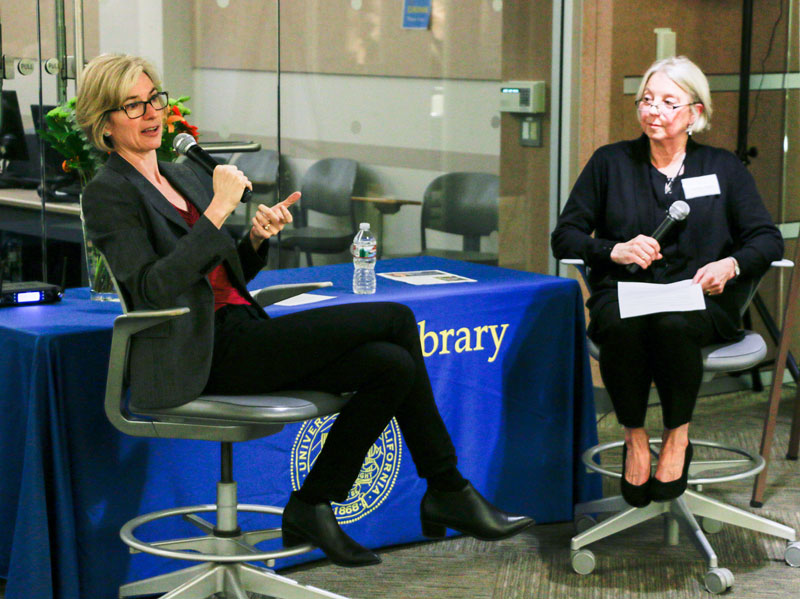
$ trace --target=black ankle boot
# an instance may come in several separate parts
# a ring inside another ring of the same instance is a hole
[[[319,547],[334,564],[349,567],[366,566],[381,563],[380,559],[376,554],[359,544],[347,535],[340,527],[329,503],[308,504],[297,498],[293,492],[283,512],[282,526],[283,545],[287,548],[306,543]]]
[[[428,537],[444,538],[447,528],[484,540],[489,541],[509,538],[535,522],[529,517],[510,514],[495,507],[479,494],[469,482],[466,487],[460,491],[451,492],[428,489],[422,500],[420,509],[423,534]]]
[[[625,476],[627,455],[627,446],[623,443],[622,475],[620,485],[621,491],[621,495],[626,502],[633,507],[645,507],[650,503],[651,499],[649,493],[652,477],[649,477],[647,481],[640,485],[634,485],[626,480]]]
[[[675,480],[668,482],[663,482],[653,477],[650,484],[649,495],[652,500],[658,502],[663,502],[675,499],[684,493],[687,487],[688,481],[688,476],[690,464],[693,457],[693,447],[690,441],[685,451],[683,470],[681,477]]]

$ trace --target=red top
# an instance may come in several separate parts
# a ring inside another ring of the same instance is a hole
[[[226,270],[223,264],[216,266],[208,275],[208,279],[213,289],[215,304],[215,311],[227,305],[250,305],[250,302],[242,296],[238,290],[232,286]],[[191,229],[200,217],[198,210],[192,203],[187,201],[188,212],[177,207],[176,209]]]

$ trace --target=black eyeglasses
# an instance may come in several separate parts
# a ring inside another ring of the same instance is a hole
[[[105,111],[108,113],[118,111],[124,111],[128,118],[133,119],[142,117],[146,111],[147,104],[150,104],[155,110],[160,111],[168,107],[168,92],[162,91],[153,95],[146,101],[137,101],[129,102],[118,108]]]

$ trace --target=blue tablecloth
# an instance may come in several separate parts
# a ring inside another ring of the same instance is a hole
[[[118,304],[91,302],[85,289],[69,290],[61,304],[1,309],[0,319],[0,575],[7,577],[6,599],[65,599],[113,597],[119,583],[159,573],[183,565],[147,556],[130,556],[117,536],[120,525],[137,514],[180,505],[213,503],[219,456],[215,446],[202,442],[132,438],[120,434],[107,423],[102,408],[112,321],[120,311]],[[585,344],[583,309],[578,285],[570,280],[433,258],[380,260],[377,272],[439,269],[477,280],[473,282],[417,287],[379,277],[375,296],[353,296],[350,264],[260,273],[251,288],[286,282],[332,281],[334,286],[315,293],[337,296],[322,303],[296,308],[274,306],[267,311],[273,316],[335,303],[366,301],[398,301],[414,309],[437,402],[457,448],[460,469],[484,495],[507,509],[532,515],[539,523],[570,520],[574,503],[599,496],[599,481],[579,466],[580,451],[596,442],[592,389]],[[424,490],[396,425],[390,425],[368,458],[350,499],[336,509],[349,534],[373,548],[422,540],[417,507]],[[284,505],[292,488],[298,486],[330,422],[288,426],[276,436],[236,445],[234,471],[241,503]],[[278,563],[278,567],[322,556],[317,552]]]

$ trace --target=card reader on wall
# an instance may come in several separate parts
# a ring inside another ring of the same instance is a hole
[[[59,302],[63,294],[62,288],[57,285],[40,282],[13,282],[15,283],[3,282],[0,278],[0,307],[7,306],[17,306]]]
[[[525,113],[545,113],[545,103],[546,85],[544,81],[506,81],[501,83],[500,106],[500,112]]]

